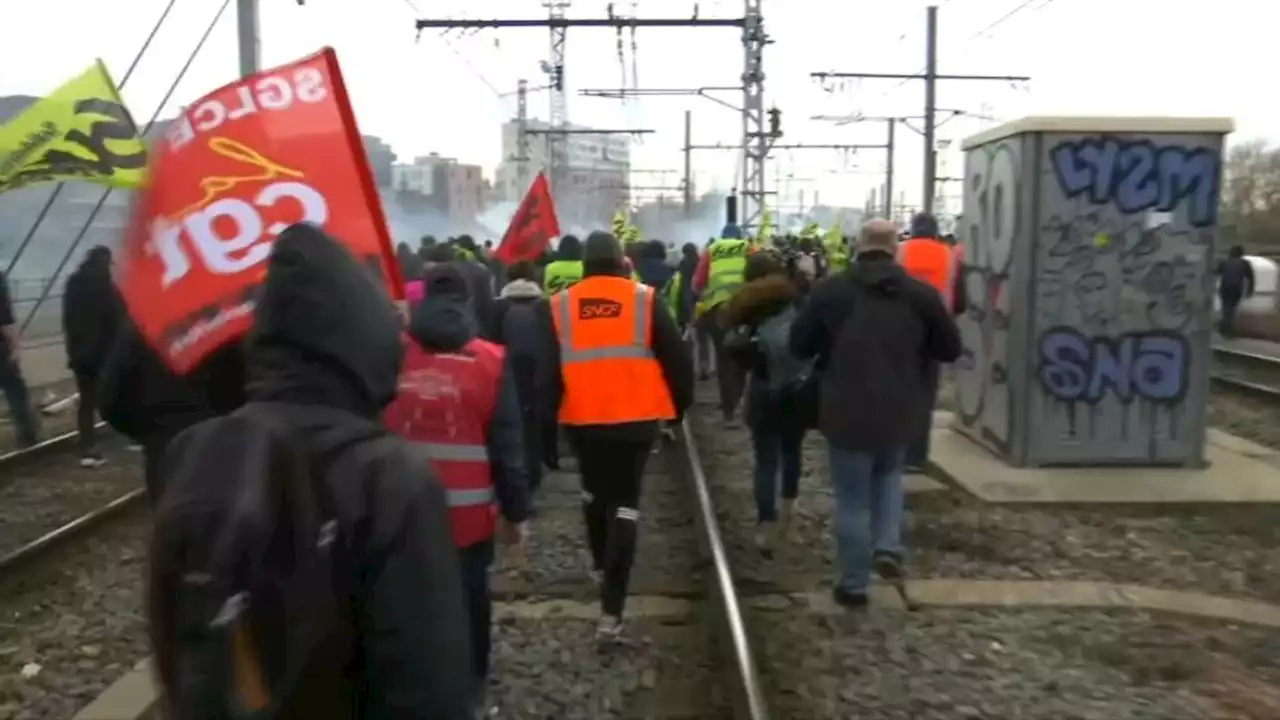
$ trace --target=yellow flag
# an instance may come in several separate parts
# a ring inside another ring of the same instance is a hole
[[[129,189],[142,187],[145,179],[147,154],[133,119],[122,101],[104,64],[98,59],[87,70],[38,101],[0,127],[0,192],[51,181],[80,180]]]
[[[817,222],[809,222],[799,231],[799,237],[804,238],[810,238],[817,239],[822,235],[822,231]]]
[[[612,234],[620,241],[625,241],[629,224],[627,216],[623,210],[619,209],[613,217],[611,226]]]
[[[840,248],[843,244],[843,215],[837,217],[837,222],[826,231],[823,240],[824,247],[829,248]]]
[[[771,212],[765,208],[762,214],[759,229],[757,235],[757,244],[764,246],[768,246],[772,240],[774,227]]]

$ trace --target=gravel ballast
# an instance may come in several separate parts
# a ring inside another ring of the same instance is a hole
[[[88,469],[79,467],[77,454],[64,452],[34,460],[19,467],[5,470],[5,476],[0,479],[0,557],[4,557],[24,545],[110,502],[142,487],[141,454],[126,449],[122,440],[114,438],[103,444],[109,463],[103,467]]]
[[[0,581],[0,720],[67,720],[148,654],[142,598],[149,516],[143,509],[116,518],[94,531],[56,549],[34,566],[27,566]]]

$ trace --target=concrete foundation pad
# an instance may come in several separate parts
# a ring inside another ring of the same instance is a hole
[[[986,502],[1008,504],[1187,504],[1280,503],[1280,452],[1214,429],[1207,434],[1206,453],[1209,467],[1202,469],[1105,467],[1037,468],[1012,468],[983,447],[954,430],[935,425],[931,442],[931,472]]]

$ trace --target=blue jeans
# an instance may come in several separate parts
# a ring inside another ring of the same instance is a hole
[[[777,520],[778,477],[781,473],[781,496],[785,499],[797,498],[801,468],[801,448],[803,440],[804,428],[781,427],[777,424],[752,429],[752,440],[755,463],[754,474],[754,489],[758,522],[772,522]]]
[[[840,570],[838,586],[848,593],[866,593],[870,584],[873,552],[902,553],[901,529],[904,501],[903,479],[904,448],[875,452],[846,451],[829,446],[829,468],[836,498],[835,526]]]

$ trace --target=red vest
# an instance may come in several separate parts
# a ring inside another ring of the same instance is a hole
[[[487,431],[496,405],[503,372],[503,348],[487,341],[475,339],[458,351],[450,353],[430,353],[406,336],[404,365],[400,375],[398,396],[384,413],[384,422],[389,429],[412,443],[436,471],[445,487],[455,545],[460,549],[488,539],[494,535],[498,512],[488,456]]]

